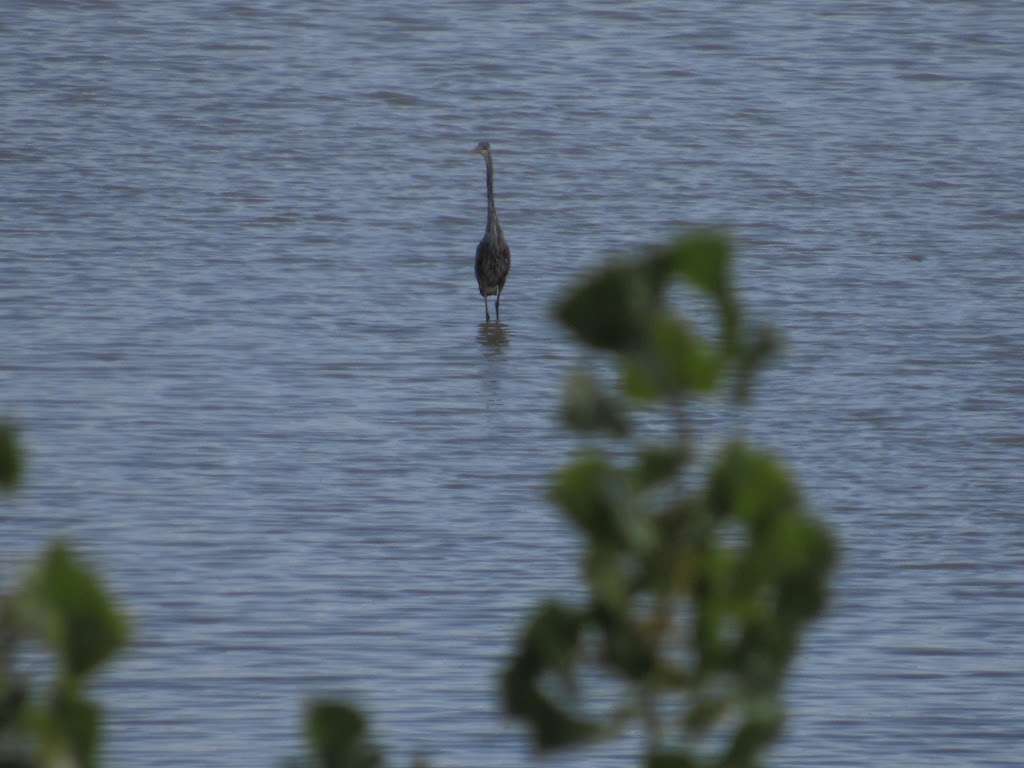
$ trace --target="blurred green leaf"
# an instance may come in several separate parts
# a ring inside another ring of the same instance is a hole
[[[752,450],[738,443],[732,443],[722,454],[712,471],[708,488],[708,507],[719,517],[730,516],[738,518],[753,525],[752,534],[757,536],[764,526],[770,524],[772,515],[792,509],[801,503],[798,491],[781,465],[768,454]]]
[[[682,390],[707,391],[715,386],[721,365],[718,354],[697,335],[693,333],[680,321],[667,315],[661,315],[653,325],[653,354],[661,362],[662,373],[666,394]]]
[[[328,701],[314,701],[308,708],[306,720],[307,736],[315,757],[317,768],[375,768],[383,764],[377,749],[368,741],[365,719],[357,710],[347,705]]]
[[[708,293],[717,302],[721,315],[724,337],[727,347],[732,348],[738,334],[739,315],[738,307],[733,291],[731,275],[731,247],[727,237],[719,233],[708,231],[699,231],[678,238],[666,246],[655,249],[651,262],[654,272],[682,277],[693,286]]]
[[[595,621],[603,632],[605,643],[605,661],[612,667],[637,681],[642,680],[651,674],[655,666],[655,651],[650,637],[632,622],[625,611],[613,611],[602,605],[595,608]]]
[[[597,543],[613,546],[645,549],[653,543],[654,532],[651,520],[636,507],[637,501],[626,478],[620,470],[596,455],[589,455],[579,459],[562,470],[555,478],[552,497],[574,521]]]
[[[783,713],[775,700],[756,700],[746,709],[744,722],[735,735],[729,748],[718,764],[724,768],[743,768],[756,765],[757,752],[771,742],[779,735],[783,722]]]
[[[800,521],[801,529],[798,541],[786,542],[788,552],[783,556],[790,565],[781,576],[777,610],[782,617],[796,617],[805,621],[821,611],[826,601],[828,584],[826,577],[835,562],[836,548],[827,529],[818,521],[805,518]]]
[[[616,264],[608,267],[589,278],[555,309],[557,317],[582,340],[593,347],[621,352],[634,347],[642,341],[653,314],[658,307],[660,301],[656,288],[645,271],[628,264]]]
[[[6,747],[7,752],[0,752],[0,768],[38,768],[37,764],[32,759],[29,755],[15,751],[14,748]]]
[[[563,689],[573,689],[572,665],[580,652],[581,634],[586,617],[579,611],[554,602],[550,602],[543,605],[534,616],[520,642],[520,650],[504,674],[503,685],[505,708],[509,714],[523,718],[531,724],[537,745],[542,749],[563,747],[593,738],[600,732],[600,727],[566,711],[564,706],[570,702],[556,700],[543,684],[548,674],[554,674],[563,680]]]
[[[16,431],[12,426],[0,423],[0,488],[10,489],[16,485],[21,474],[22,464],[20,452],[18,447]]]
[[[57,653],[64,673],[74,678],[84,675],[111,656],[124,643],[127,636],[126,622],[115,608],[98,579],[63,544],[57,543],[49,549],[19,594],[19,613],[24,616],[27,624],[43,635]]]
[[[652,486],[675,478],[685,464],[689,461],[691,452],[686,444],[681,441],[664,445],[648,445],[640,449],[635,465],[632,471],[632,476],[637,485],[642,488]]]
[[[101,716],[97,706],[79,697],[73,688],[59,687],[55,693],[49,706],[43,714],[42,732],[43,736],[42,750],[51,758],[47,761],[53,765],[68,764],[68,756],[73,759],[72,765],[89,768],[96,765]]]
[[[739,403],[746,403],[749,399],[755,374],[761,369],[768,360],[777,355],[781,347],[781,340],[775,331],[768,327],[758,327],[752,333],[741,345],[738,355],[734,396]]]
[[[732,290],[730,275],[731,247],[727,237],[721,233],[704,230],[680,236],[668,244],[654,249],[654,257],[657,268],[683,277],[694,286],[707,292],[719,301],[725,301]]]
[[[660,753],[651,755],[647,759],[646,764],[646,768],[698,768],[699,764],[696,760],[689,756],[681,753]]]
[[[604,431],[616,436],[625,436],[629,430],[629,421],[625,406],[620,399],[604,391],[593,377],[582,373],[577,373],[569,378],[565,396],[564,413],[567,422],[572,428],[583,431]]]
[[[4,729],[13,726],[21,715],[23,711],[27,696],[27,692],[23,686],[7,683],[0,671],[0,734],[4,733]]]
[[[689,501],[676,501],[658,514],[655,521],[656,529],[656,546],[648,556],[642,560],[643,567],[636,584],[661,595],[677,594],[689,596],[694,586],[694,582],[700,563],[700,555],[710,527],[707,515],[700,506]]]
[[[652,318],[643,346],[624,357],[624,389],[630,396],[640,399],[650,399],[687,393],[705,392],[715,387],[721,367],[720,355],[698,336],[694,334],[681,322],[666,312]]]
[[[686,727],[695,734],[703,733],[709,729],[725,715],[731,702],[723,695],[710,695],[698,699],[694,701],[685,717]]]
[[[584,622],[584,615],[579,611],[556,602],[549,602],[542,605],[530,624],[523,641],[520,656],[525,665],[525,669],[531,676],[540,671],[551,669],[561,671],[569,670],[578,653],[578,646],[580,635]]]
[[[627,600],[629,585],[624,571],[621,552],[616,548],[594,544],[586,555],[586,572],[591,592],[596,602],[609,606],[616,610],[620,610]]]
[[[532,726],[534,739],[538,749],[547,750],[567,747],[594,739],[602,731],[599,727],[581,718],[572,716],[557,705],[534,684],[530,683],[519,675],[515,667],[511,667],[504,676],[505,707],[508,714],[526,719]]]

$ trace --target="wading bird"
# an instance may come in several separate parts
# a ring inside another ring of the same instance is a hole
[[[471,151],[483,156],[486,165],[487,215],[486,231],[477,248],[475,262],[475,272],[480,294],[484,298],[486,321],[490,320],[487,296],[496,295],[496,316],[500,321],[500,296],[509,273],[511,260],[510,249],[504,237],[499,223],[495,205],[493,187],[493,168],[489,142],[482,141]]]

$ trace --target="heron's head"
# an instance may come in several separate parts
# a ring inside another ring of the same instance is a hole
[[[490,154],[490,146],[489,142],[485,141],[480,141],[476,146],[471,152],[480,154],[485,157]]]

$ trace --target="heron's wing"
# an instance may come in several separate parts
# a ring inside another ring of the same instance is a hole
[[[475,258],[475,271],[479,281],[481,274],[488,251],[488,242],[485,240],[481,240],[477,246]]]
[[[509,245],[503,239],[500,245],[498,264],[499,282],[503,288],[506,279],[510,270],[511,258],[511,254]]]
[[[489,243],[485,238],[477,245],[475,260],[475,274],[478,285],[483,294],[488,284],[487,267],[486,262],[489,249]]]

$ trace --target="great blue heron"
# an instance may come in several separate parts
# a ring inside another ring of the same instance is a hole
[[[493,188],[493,166],[491,156],[490,144],[482,140],[472,151],[483,156],[486,166],[486,182],[488,211],[485,234],[477,248],[475,262],[475,272],[480,294],[484,298],[486,321],[490,320],[487,296],[496,295],[496,315],[500,321],[500,296],[509,273],[511,260],[510,249],[503,235],[496,211]]]

